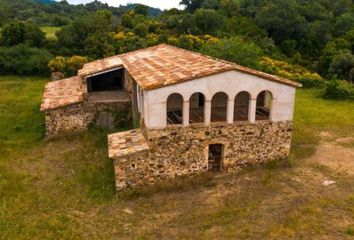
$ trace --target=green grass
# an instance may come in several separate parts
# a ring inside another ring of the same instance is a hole
[[[46,38],[49,39],[56,39],[56,31],[57,33],[60,29],[61,31],[61,27],[51,27],[47,26],[45,27],[41,27],[41,30],[46,34]]]
[[[43,88],[45,83],[44,79],[27,77],[1,77],[0,80],[0,157],[9,151],[16,152],[32,145],[43,139],[44,129],[43,115],[39,111],[42,95]]]
[[[327,188],[321,187],[319,175],[327,172],[302,160],[313,153],[320,140],[319,134],[324,131],[330,132],[333,136],[344,137],[353,135],[354,103],[330,101],[317,98],[316,90],[298,90],[295,115],[292,157],[298,163],[294,165],[274,162],[242,172],[238,174],[214,177],[208,175],[126,192],[122,194],[115,194],[113,166],[107,155],[107,146],[106,133],[93,129],[84,133],[68,135],[47,141],[44,138],[44,116],[39,111],[45,79],[26,77],[0,77],[0,239],[294,239],[350,239],[353,235],[354,201],[353,176],[337,176],[329,172],[330,176],[336,176],[337,184]]]
[[[311,89],[302,89],[297,91],[296,98],[296,102],[294,120],[294,126],[292,152],[296,158],[304,158],[311,155],[315,150],[316,145],[320,142],[320,133],[324,131],[328,131],[336,137],[345,136],[354,136],[354,102],[346,101],[325,100],[318,97],[320,95],[319,91]]]

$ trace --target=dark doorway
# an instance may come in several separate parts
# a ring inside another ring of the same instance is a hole
[[[123,90],[124,86],[124,71],[123,69],[120,69],[106,73],[103,73],[99,75],[90,77],[87,80],[88,88],[88,92],[112,91]]]
[[[209,144],[209,149],[208,166],[208,170],[211,171],[215,172],[219,172],[222,170],[223,146],[222,144],[211,144],[210,146]]]

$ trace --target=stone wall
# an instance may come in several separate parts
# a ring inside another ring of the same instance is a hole
[[[287,157],[290,151],[292,125],[291,121],[281,122],[260,121],[254,124],[246,122],[230,124],[221,124],[215,123],[210,126],[198,125],[186,127],[169,126],[165,129],[158,129],[152,130],[144,129],[144,133],[149,146],[148,152],[140,153],[136,153],[114,161],[116,171],[117,189],[120,190],[126,187],[132,187],[145,184],[149,184],[166,179],[172,179],[178,176],[200,173],[208,171],[208,158],[209,144],[224,144],[222,167],[224,172],[233,172],[248,164],[258,164]]]
[[[71,105],[55,109],[46,111],[45,114],[46,136],[51,137],[60,134],[83,130],[87,129],[88,126],[96,121],[100,112],[112,112],[126,110],[130,110],[130,103],[89,103],[85,101],[81,103]]]

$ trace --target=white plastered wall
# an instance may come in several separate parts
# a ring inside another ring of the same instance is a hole
[[[140,101],[143,105],[143,117],[146,128],[162,128],[166,127],[166,103],[168,96],[174,93],[179,93],[184,97],[185,106],[189,106],[189,100],[192,94],[196,92],[200,92],[204,94],[206,102],[211,101],[214,94],[221,92],[225,92],[228,96],[230,102],[234,101],[235,97],[239,92],[246,91],[251,95],[251,101],[255,101],[259,93],[265,90],[271,91],[273,98],[271,112],[271,121],[291,121],[293,118],[295,95],[296,88],[288,85],[268,80],[255,76],[235,71],[231,71],[222,73],[185,82],[151,90],[143,91],[142,101]]]

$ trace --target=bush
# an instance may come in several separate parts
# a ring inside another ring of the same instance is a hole
[[[76,75],[79,69],[80,70],[84,65],[84,64],[88,62],[88,59],[86,57],[78,56],[73,56],[67,60],[66,65],[66,72],[70,75]]]
[[[304,76],[304,77],[295,78],[297,77],[290,79],[296,81],[302,84],[304,88],[317,88],[323,86],[324,82],[323,80],[313,79],[314,78]]]
[[[302,83],[305,88],[318,87],[323,86],[324,82],[323,78],[319,74],[312,72],[305,68],[299,65],[293,64],[283,61],[277,60],[267,57],[263,57],[259,62],[259,66],[262,71],[282,77],[296,81]]]
[[[66,58],[61,56],[57,56],[48,63],[48,68],[53,72],[61,72],[68,76],[76,75],[78,70],[82,68],[83,66],[88,60],[86,57],[78,56],[73,56],[70,58]]]
[[[168,43],[182,48],[194,51],[198,51],[202,46],[204,43],[203,39],[202,39],[198,36],[193,35],[189,34],[187,35],[183,34],[178,37],[179,38],[172,36],[168,38]]]
[[[52,57],[51,53],[44,49],[40,49],[20,44],[9,48],[3,47],[0,48],[0,72],[3,74],[8,74],[31,75],[44,75],[49,74],[49,70],[46,66]]]
[[[66,62],[65,58],[61,56],[57,56],[48,63],[48,68],[53,72],[60,72],[64,73],[66,66]]]
[[[343,100],[345,99],[354,100],[354,85],[349,83],[345,81],[340,81],[332,80],[334,81],[330,81],[327,83],[323,93],[323,97],[328,99]]]

